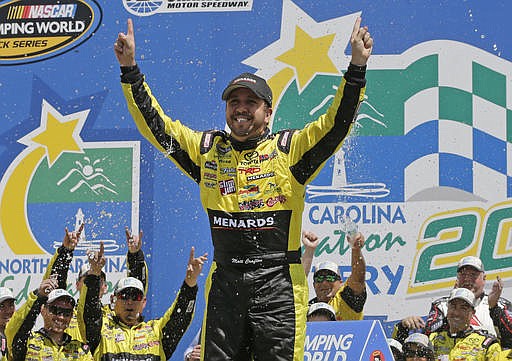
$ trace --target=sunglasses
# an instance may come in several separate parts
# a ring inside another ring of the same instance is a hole
[[[141,301],[142,301],[144,296],[142,292],[138,291],[122,291],[117,294],[116,295],[117,298],[121,300]]]
[[[324,281],[330,282],[334,282],[341,279],[340,276],[336,275],[317,275],[312,278],[314,278],[314,282],[319,283],[323,282]]]
[[[48,308],[51,313],[58,316],[71,317],[73,313],[73,308],[64,308],[57,306],[53,305],[49,305]]]

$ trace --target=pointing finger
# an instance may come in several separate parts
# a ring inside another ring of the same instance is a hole
[[[133,23],[131,18],[130,17],[127,21],[127,35],[129,36],[133,36],[134,34]]]
[[[362,19],[361,17],[357,17],[357,18],[354,25],[352,34],[352,38],[354,38],[357,34],[359,31]]]

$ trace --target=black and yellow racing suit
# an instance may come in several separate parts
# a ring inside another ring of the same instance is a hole
[[[59,284],[58,288],[67,289],[67,279],[69,267],[73,257],[73,251],[61,245],[52,257],[42,278],[47,279],[51,275],[55,275]],[[128,252],[126,257],[127,265],[127,276],[137,278],[143,283],[146,294],[148,287],[148,270],[143,251],[141,249],[134,253]],[[85,332],[85,325],[79,323],[77,317],[77,311],[75,306],[73,316],[66,331],[72,338],[86,343]],[[112,312],[110,304],[102,305],[103,314],[107,314]]]
[[[306,185],[315,177],[325,163],[340,147],[350,129],[364,95],[366,67],[350,65],[327,112],[301,130],[284,130],[274,134],[267,130],[261,137],[240,143],[223,131],[195,131],[165,115],[137,67],[122,67],[121,83],[129,109],[141,134],[199,185],[202,204],[208,215],[214,249],[214,259],[206,285],[206,309],[201,340],[202,358],[209,361],[224,360],[248,360],[252,357],[256,360],[303,360],[307,308],[308,286],[300,260],[301,225]]]
[[[46,296],[43,297],[37,296],[36,291],[30,293],[27,300],[13,315],[7,324],[5,332],[8,340],[9,360],[14,361],[30,360],[37,361],[60,360],[91,361],[93,360],[92,356],[87,345],[65,333],[62,345],[58,345],[53,341],[44,328],[34,332],[32,330],[42,306],[47,300]]]
[[[141,318],[140,322],[133,326],[125,325],[114,312],[104,313],[99,299],[100,277],[93,275],[87,275],[84,284],[79,300],[77,316],[79,324],[85,325],[85,334],[95,361],[118,361],[135,360],[154,361],[158,360],[164,361],[170,358],[178,343],[189,326],[195,309],[195,303],[198,286],[190,287],[184,282],[174,302],[161,318],[145,321]]]
[[[471,329],[452,335],[447,331],[435,332],[431,333],[429,337],[434,347],[434,353],[437,361],[498,361],[501,353],[501,347],[496,337],[492,336],[484,330],[478,330]]]
[[[489,308],[488,295],[484,293],[479,297],[475,299],[475,313],[471,321],[471,325],[475,328],[487,330],[489,333],[498,337],[501,345],[505,348],[512,348],[512,305],[510,301],[502,297],[499,298],[497,303],[493,308]],[[437,299],[432,302],[425,327],[425,334],[428,335],[433,332],[438,332],[449,329],[446,316],[447,312],[448,297],[446,296]]]

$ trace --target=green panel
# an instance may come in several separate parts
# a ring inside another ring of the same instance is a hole
[[[131,201],[132,195],[132,175],[133,163],[132,148],[89,148],[84,150],[85,154],[64,153],[50,169],[46,160],[41,163],[36,172],[30,187],[28,199],[28,203],[79,202]]]
[[[442,119],[453,120],[472,126],[473,120],[472,94],[459,89],[446,87],[440,87],[439,92],[439,118]]]
[[[477,63],[473,63],[473,93],[478,96],[506,108],[506,77],[502,74],[481,65]]]
[[[387,135],[403,135],[404,130],[404,102],[415,94],[423,90],[438,86],[438,55],[430,55],[418,60],[403,70],[367,70],[367,80],[366,99],[361,105],[359,113],[363,118],[359,121],[363,126],[357,128],[357,134],[362,136]],[[306,123],[315,119],[320,115],[325,112],[332,100],[334,93],[333,87],[337,87],[340,81],[340,77],[327,76],[317,76],[299,96],[295,81],[284,92],[274,117],[273,131],[289,128],[302,128]]]

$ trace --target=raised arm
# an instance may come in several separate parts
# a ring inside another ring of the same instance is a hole
[[[301,260],[306,277],[307,277],[310,271],[315,250],[319,243],[319,237],[315,233],[308,231],[303,231],[302,236],[302,242],[304,246],[304,252],[302,253]]]
[[[165,352],[166,358],[170,358],[178,343],[189,326],[192,319],[195,306],[195,302],[197,291],[197,280],[202,270],[204,264],[207,260],[207,253],[195,258],[194,253],[194,247],[192,247],[190,253],[184,282],[175,300],[160,321],[162,329],[162,346]]]
[[[57,281],[53,279],[49,278],[47,279],[43,279],[38,289],[30,293],[27,300],[13,315],[6,326],[5,333],[8,341],[9,359],[12,361],[20,361],[25,360],[27,349],[27,342],[31,334],[31,331],[41,310],[41,306],[46,302],[48,293],[57,287]]]
[[[131,232],[128,227],[125,227],[125,232],[128,249],[127,258],[127,267],[128,265],[127,276],[132,277],[139,279],[143,283],[144,287],[144,294],[148,293],[147,292],[148,286],[148,270],[144,254],[142,250],[142,240],[143,232],[140,230],[138,235]]]
[[[92,355],[99,345],[101,338],[102,318],[103,314],[101,309],[102,305],[99,297],[100,283],[100,277],[102,269],[106,261],[104,255],[104,245],[101,241],[99,252],[88,252],[90,269],[85,279],[78,305],[77,316],[81,334],[86,336]]]
[[[351,273],[347,281],[347,287],[348,285],[357,296],[365,292],[366,287],[365,283],[366,267],[364,256],[362,252],[362,247],[364,246],[365,242],[364,236],[359,232],[358,232],[351,241],[352,245],[351,252]]]
[[[58,283],[58,288],[67,289],[67,278],[69,267],[73,257],[74,250],[79,241],[82,232],[84,228],[83,222],[77,231],[69,231],[66,226],[64,230],[64,236],[62,244],[57,250],[50,262],[42,279],[54,278]]]

